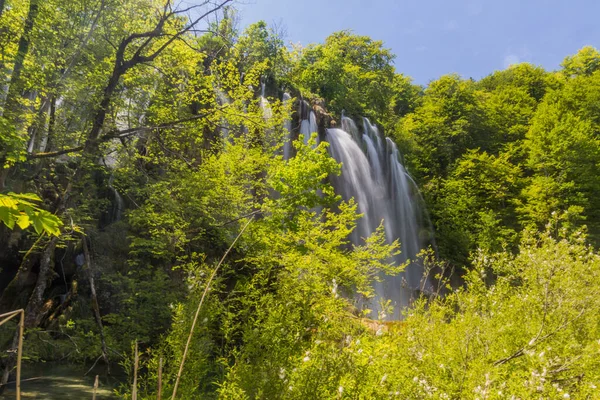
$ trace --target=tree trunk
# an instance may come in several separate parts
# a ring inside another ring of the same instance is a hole
[[[53,236],[50,240],[43,251],[40,262],[40,270],[38,275],[36,284],[25,310],[25,329],[37,327],[52,308],[53,304],[44,301],[44,293],[52,276],[54,251],[59,238]],[[11,353],[4,361],[2,377],[0,379],[0,387],[4,388],[15,365],[16,361],[16,355]],[[13,338],[13,347],[15,347],[18,340],[18,331]]]
[[[29,10],[25,22],[23,34],[21,35],[10,81],[7,90],[6,99],[3,92],[2,97],[5,103],[0,106],[0,116],[5,116],[11,123],[16,123],[18,118],[19,102],[23,87],[23,83],[21,79],[21,74],[23,69],[25,57],[29,51],[30,43],[30,37],[39,9],[39,0],[30,0]],[[5,179],[8,172],[5,167],[0,174],[0,189],[5,188]],[[5,149],[0,149],[0,168],[3,168],[6,161]]]
[[[87,238],[82,234],[82,239],[85,261],[87,268],[87,272],[91,293],[92,306],[96,322],[97,323],[100,335],[102,350],[102,357],[106,364],[108,373],[110,373],[110,367],[107,348],[104,333],[102,319],[100,313],[95,284],[94,279],[94,270],[87,242]]]
[[[52,237],[46,246],[41,256],[38,276],[36,284],[25,310],[25,327],[27,329],[38,326],[49,310],[46,310],[44,298],[44,294],[49,283],[53,277],[54,265],[54,251],[59,239],[56,237]]]
[[[57,100],[55,95],[53,95],[50,104],[50,110],[47,135],[46,143],[45,147],[43,151],[52,151],[54,147],[54,142],[53,144],[54,139],[56,120],[56,104]]]
[[[36,116],[27,130],[29,135],[28,153],[33,153],[39,151],[41,143],[44,139],[44,135],[47,134],[47,127],[48,115],[50,106],[50,102],[48,98],[43,98],[41,102],[41,106],[36,115]]]
[[[22,91],[23,86],[21,78],[25,58],[29,51],[30,43],[30,38],[39,9],[39,0],[30,0],[29,10],[26,18],[23,33],[20,38],[11,77],[5,107],[5,112],[9,118],[14,119],[14,114],[18,109],[18,105],[17,103]]]

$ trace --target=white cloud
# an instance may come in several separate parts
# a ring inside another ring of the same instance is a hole
[[[520,59],[518,55],[514,54],[510,54],[504,57],[504,67],[505,69],[511,66],[511,65],[518,64],[520,61]]]
[[[503,64],[504,68],[508,68],[512,65],[517,64],[523,62],[532,62],[532,53],[526,45],[524,45],[516,49],[512,48],[508,48],[505,53],[504,59],[503,60]]]

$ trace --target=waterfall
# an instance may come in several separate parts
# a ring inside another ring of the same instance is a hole
[[[269,120],[272,116],[272,112],[269,101],[267,99],[265,94],[266,90],[266,86],[264,82],[262,82],[261,85],[261,94],[259,100],[259,105],[263,112],[263,116],[265,120]]]
[[[347,117],[342,114],[341,121],[341,129],[350,134],[357,144],[358,143],[360,146],[362,136],[356,124],[352,119]]]
[[[312,133],[318,132],[318,127],[314,111],[310,110],[309,114],[307,119],[302,119],[300,127],[300,133],[303,137],[305,145],[306,143],[307,145]],[[318,144],[318,137],[317,142]]]
[[[113,192],[114,202],[112,209],[111,218],[111,223],[119,221],[121,219],[124,208],[124,201],[120,193],[116,190],[112,184],[114,180],[114,176],[112,173],[109,179],[108,184],[109,189]]]
[[[287,118],[284,123],[284,129],[287,133],[287,136],[284,141],[283,152],[283,156],[285,160],[290,160],[292,153],[292,143],[293,139],[292,132],[292,122],[290,118]],[[285,106],[290,103],[292,97],[287,92],[283,94],[282,100]]]
[[[342,129],[328,129],[326,135],[332,157],[342,164],[341,176],[332,178],[333,187],[346,200],[354,198],[363,217],[358,220],[356,228],[350,238],[353,244],[359,245],[383,222],[386,238],[388,242],[398,239],[401,244],[401,253],[392,260],[399,266],[408,260],[414,260],[419,251],[427,244],[423,237],[430,233],[422,228],[421,219],[422,214],[420,196],[416,186],[401,162],[399,150],[391,139],[382,137],[377,128],[364,117],[362,134],[352,119],[342,116]],[[412,261],[403,272],[396,276],[382,276],[382,282],[375,284],[376,296],[367,306],[373,310],[373,317],[378,315],[380,299],[390,300],[394,308],[393,319],[400,319],[402,309],[409,305],[412,298],[422,287],[422,281],[428,287],[428,282],[423,279],[423,267]]]
[[[326,138],[330,145],[331,154],[337,161],[342,163],[341,176],[331,178],[336,191],[346,200],[354,198],[357,203],[359,213],[365,214],[358,222],[357,226],[351,237],[353,243],[359,244],[362,238],[369,236],[379,225],[384,219],[384,206],[385,189],[383,185],[379,185],[372,178],[371,167],[366,155],[354,140],[350,134],[341,129],[333,128],[327,130]]]

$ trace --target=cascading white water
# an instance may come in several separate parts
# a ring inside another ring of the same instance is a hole
[[[263,112],[263,116],[265,120],[269,120],[272,116],[272,112],[269,101],[268,100],[265,95],[266,91],[266,87],[265,82],[261,83],[261,94],[259,100],[259,105]]]
[[[352,119],[347,117],[342,114],[341,121],[341,129],[350,134],[355,141],[360,144],[362,136],[356,124]]]
[[[315,112],[310,110],[308,119],[302,119],[300,127],[300,133],[303,137],[305,145],[306,143],[307,145],[312,133],[318,132],[318,127]],[[318,137],[317,140],[318,143]]]
[[[393,261],[399,265],[409,260],[415,260],[416,256],[425,244],[421,237],[422,231],[420,220],[421,214],[418,190],[400,160],[400,155],[396,145],[389,138],[383,139],[377,128],[365,118],[363,122],[364,130],[362,134],[352,119],[342,116],[342,129],[328,129],[326,138],[329,143],[332,156],[342,164],[341,176],[331,178],[336,191],[346,200],[354,198],[363,217],[358,221],[356,229],[350,239],[355,244],[360,244],[383,222],[387,240],[391,242],[397,239],[401,242],[401,253]],[[409,305],[414,295],[429,284],[423,278],[422,266],[414,262],[409,264],[405,271],[397,276],[385,276],[375,287],[377,295],[368,305],[375,317],[380,309],[379,300],[390,300],[394,308],[393,319],[399,319],[403,308]]]
[[[331,178],[337,191],[346,201],[353,197],[357,204],[359,213],[365,214],[358,222],[357,227],[352,234],[352,243],[359,243],[364,238],[369,236],[379,225],[384,219],[382,201],[386,195],[383,185],[379,185],[372,178],[371,169],[369,161],[363,151],[347,132],[341,129],[333,128],[327,130],[327,140],[330,144],[330,150],[333,157],[342,164],[341,176]]]
[[[366,146],[367,156],[371,166],[372,177],[379,185],[384,184],[383,169],[381,165],[381,159],[376,145],[371,138],[367,134],[363,134],[362,138]]]
[[[114,198],[114,202],[111,214],[111,222],[119,221],[122,217],[123,212],[125,204],[122,197],[118,191],[112,184],[114,180],[114,176],[112,173],[107,184],[109,188],[113,193]]]
[[[289,117],[284,123],[284,128],[287,133],[287,136],[284,142],[283,151],[283,155],[285,160],[289,160],[291,156],[292,152],[292,143],[293,139],[292,134],[292,122]],[[291,101],[291,95],[287,92],[283,94],[282,100],[285,106]]]

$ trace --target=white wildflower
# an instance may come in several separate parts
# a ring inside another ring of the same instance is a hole
[[[307,362],[310,361],[310,356],[309,358],[310,353],[308,350],[305,354],[305,357],[303,358],[303,362]]]

